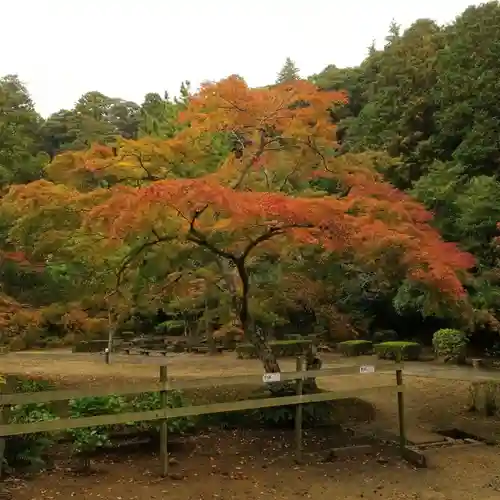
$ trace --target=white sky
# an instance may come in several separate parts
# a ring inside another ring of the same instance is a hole
[[[195,87],[203,80],[217,80],[234,73],[241,74],[251,86],[273,82],[287,55],[295,61],[304,77],[322,70],[326,65],[349,66],[359,64],[372,40],[382,43],[392,18],[405,27],[418,18],[432,18],[441,23],[449,22],[469,5],[481,3],[470,0],[157,0],[1,0],[0,44],[3,48],[0,60],[0,75],[11,73],[18,74],[28,87],[40,113],[45,116],[63,107],[70,108],[85,91],[98,90],[107,95],[141,102],[145,93],[153,91],[176,94],[182,80],[189,79]]]

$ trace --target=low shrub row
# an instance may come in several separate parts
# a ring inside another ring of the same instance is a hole
[[[399,354],[403,360],[418,360],[422,351],[422,346],[416,342],[412,342],[398,341],[396,332],[389,330],[376,332],[373,336],[371,340],[351,340],[342,342],[338,344],[338,351],[345,356],[357,356],[375,353],[380,359],[396,359]],[[452,329],[443,329],[436,331],[433,337],[433,346],[436,357],[447,363],[463,364],[466,360],[466,353],[468,341],[468,335],[460,330]]]
[[[339,352],[346,356],[353,356],[368,355],[374,352],[379,359],[391,359],[412,360],[418,360],[421,354],[422,346],[416,342],[394,341],[380,343],[374,345],[371,341],[365,340],[352,340],[338,343]]]
[[[273,352],[278,357],[292,357],[305,354],[312,349],[312,341],[307,339],[300,340],[294,340],[272,341],[268,343]],[[238,359],[254,359],[258,358],[258,354],[254,345],[250,344],[241,344],[235,348]]]

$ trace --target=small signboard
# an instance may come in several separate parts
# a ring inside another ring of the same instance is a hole
[[[371,365],[362,365],[364,366],[360,366],[360,374],[365,374],[374,373],[375,371],[375,366]]]
[[[279,373],[267,373],[263,375],[263,382],[265,383],[280,382],[281,378],[281,374]]]

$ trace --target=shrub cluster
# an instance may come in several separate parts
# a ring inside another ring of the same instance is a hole
[[[396,359],[415,361],[419,359],[422,350],[422,346],[415,342],[395,341],[390,342],[385,342],[375,345],[374,349],[379,359],[387,359],[398,360]]]
[[[12,351],[16,351],[33,348],[54,347],[60,347],[74,344],[81,340],[106,339],[109,324],[107,317],[92,316],[78,307],[70,305],[55,304],[37,310],[21,308],[11,314],[2,326],[2,331],[0,335],[1,343],[9,346]]]
[[[433,335],[433,345],[436,355],[441,358],[446,362],[461,364],[465,363],[468,338],[464,332],[454,329],[440,329]]]
[[[365,340],[351,340],[347,341],[341,342],[338,345],[339,352],[345,356],[358,356],[363,355],[372,354],[373,350],[373,345],[371,341]]]
[[[305,354],[312,349],[312,341],[307,339],[303,339],[301,340],[293,340],[273,341],[269,342],[269,345],[276,357],[292,357]],[[240,344],[236,349],[237,357],[240,359],[256,359],[258,356],[257,350],[253,344]]]
[[[113,395],[97,397],[88,397],[69,401],[68,417],[75,418],[118,413],[155,410],[161,407],[159,393],[147,393],[131,398]],[[98,448],[110,446],[110,438],[114,433],[128,429],[157,432],[159,428],[159,422],[153,421],[111,426],[99,426],[69,430],[67,434],[71,440],[73,454],[82,459],[84,468],[88,469],[90,465],[90,455]],[[38,433],[11,437],[7,438],[5,458],[8,466],[22,465],[41,466],[46,460],[46,452],[62,434],[54,434]],[[11,408],[9,420],[12,423],[27,423],[51,420],[57,418],[56,412],[52,404],[37,404],[18,405]],[[168,431],[175,434],[182,434],[194,428],[194,419],[186,417],[168,419]],[[16,388],[16,392],[34,392],[50,388],[49,384],[32,381],[19,381]],[[172,408],[187,406],[190,404],[180,392],[171,390],[168,394],[167,405]]]

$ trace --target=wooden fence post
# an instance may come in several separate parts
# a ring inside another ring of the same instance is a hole
[[[296,462],[301,464],[302,460],[302,438],[303,416],[303,404],[296,404],[295,423],[295,434],[296,456]],[[299,356],[296,360],[296,371],[298,372],[307,370],[306,369],[305,357]],[[296,380],[296,395],[300,396],[303,394],[304,380],[305,379],[301,378]]]
[[[397,398],[398,412],[399,434],[399,442],[401,453],[404,454],[407,442],[406,441],[405,421],[404,408],[404,396],[403,392],[399,392],[399,389],[402,389],[403,383],[403,375],[402,370],[400,365],[396,370],[396,381],[398,389]],[[397,364],[402,362],[401,353],[398,353],[396,359]]]
[[[3,477],[4,473],[5,456],[6,446],[7,437],[0,437],[0,481]],[[5,405],[0,405],[0,425],[8,425],[9,421],[10,406]],[[8,377],[4,377],[4,383],[0,383],[0,393],[9,393],[9,388],[10,386]]]
[[[161,420],[160,429],[160,453],[162,476],[168,476],[168,471],[169,460],[168,453],[168,447],[167,443],[168,439],[168,419],[166,418]],[[167,384],[168,380],[167,365],[160,365],[160,381],[163,386],[160,392],[161,409],[166,409],[168,406],[168,399]]]

